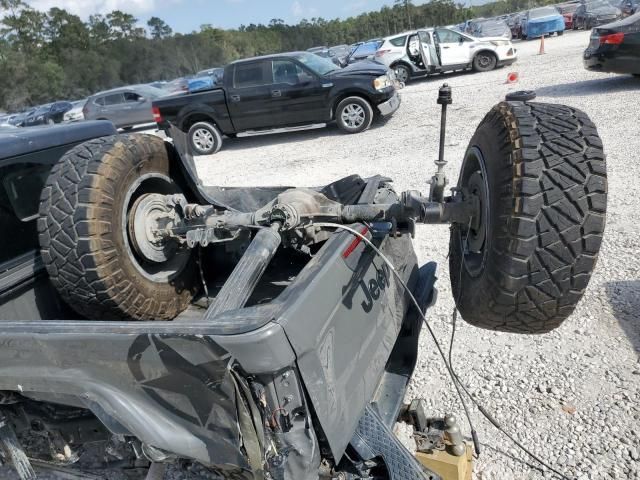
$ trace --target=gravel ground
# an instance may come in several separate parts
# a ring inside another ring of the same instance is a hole
[[[640,250],[639,175],[638,105],[640,101],[640,80],[627,76],[591,73],[583,69],[581,54],[588,42],[589,32],[568,32],[562,37],[545,40],[546,54],[538,57],[539,41],[517,43],[519,60],[513,66],[481,74],[457,74],[416,81],[401,91],[403,104],[392,118],[359,135],[342,135],[336,127],[301,133],[228,140],[217,155],[197,159],[198,169],[205,183],[224,185],[320,185],[355,172],[365,176],[381,173],[393,178],[398,189],[428,189],[425,182],[433,172],[438,143],[439,109],[435,102],[438,88],[444,80],[453,87],[454,103],[450,108],[446,151],[449,179],[455,181],[468,140],[485,113],[511,90],[536,89],[539,101],[562,103],[585,110],[596,123],[608,154],[609,214],[601,256],[585,297],[571,318],[558,330],[542,336],[523,336],[479,330],[459,321],[454,361],[459,373],[478,398],[501,423],[535,452],[575,479],[640,479],[640,260],[636,254]],[[476,413],[472,414],[484,449],[474,466],[476,480],[532,480],[547,477]],[[439,262],[439,300],[429,316],[440,339],[449,339],[453,303],[448,278],[448,226],[421,226],[415,242],[420,262],[432,260]],[[434,415],[461,411],[445,370],[426,334],[421,341],[421,357],[408,394],[408,398],[425,397]],[[519,72],[519,84],[504,84],[509,71]]]
[[[600,258],[585,298],[570,319],[554,332],[540,336],[522,336],[481,330],[458,322],[454,362],[460,376],[496,419],[532,450],[575,479],[640,479],[640,260],[636,253],[640,250],[639,167],[638,105],[640,101],[640,81],[631,77],[585,72],[580,56],[588,41],[589,32],[567,32],[563,37],[546,39],[546,56],[537,56],[539,42],[519,42],[517,64],[488,73],[448,75],[414,82],[401,91],[403,104],[392,118],[359,135],[343,135],[333,126],[323,130],[226,141],[220,154],[197,158],[198,170],[205,183],[217,185],[321,185],[355,172],[365,176],[381,173],[394,178],[397,190],[414,189],[429,190],[426,181],[433,173],[438,144],[439,108],[435,103],[438,88],[444,80],[453,87],[454,103],[450,108],[446,152],[449,178],[454,182],[468,141],[484,114],[510,90],[536,89],[540,101],[563,103],[585,110],[597,124],[608,156],[609,191],[608,222]],[[532,480],[552,477],[541,471],[474,411],[473,418],[484,449],[475,463],[474,478],[485,480]],[[439,301],[429,314],[437,335],[446,343],[451,330],[451,313],[453,308],[446,257],[449,237],[447,226],[420,226],[414,243],[421,263],[433,260],[439,262]],[[421,338],[421,356],[406,399],[424,397],[433,415],[461,411],[450,382],[428,336]],[[509,71],[519,72],[519,84],[504,85]],[[1,469],[0,478],[8,478]]]

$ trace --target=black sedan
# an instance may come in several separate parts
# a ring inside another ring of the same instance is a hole
[[[583,57],[585,68],[593,71],[623,73],[628,73],[640,77],[640,12],[624,19],[593,29],[589,45],[585,51]]]
[[[65,113],[73,108],[72,102],[61,101],[39,107],[25,119],[24,126],[49,125],[62,122]]]
[[[619,8],[612,6],[607,0],[594,0],[582,4],[578,7],[573,15],[573,22],[572,26],[574,30],[579,29],[583,29],[588,30],[596,26],[602,25],[616,20],[621,18],[622,14]]]

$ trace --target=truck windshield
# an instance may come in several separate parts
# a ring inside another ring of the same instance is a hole
[[[332,61],[314,54],[308,53],[302,53],[295,56],[295,58],[306,66],[311,70],[317,74],[323,76],[330,72],[338,69],[336,65]]]

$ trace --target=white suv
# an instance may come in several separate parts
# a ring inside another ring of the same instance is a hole
[[[509,65],[515,62],[517,58],[516,51],[511,42],[503,37],[492,37],[476,38],[449,28],[442,28],[438,27],[410,31],[385,38],[376,53],[376,60],[385,64],[395,71],[398,81],[405,83],[413,78],[441,72],[460,70],[471,68],[476,71],[488,71],[500,66]]]

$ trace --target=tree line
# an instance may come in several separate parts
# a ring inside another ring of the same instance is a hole
[[[551,0],[501,0],[480,6],[466,7],[451,0],[433,0],[426,4],[414,5],[411,0],[397,0],[381,9],[342,20],[317,18],[305,19],[294,25],[286,24],[282,19],[274,18],[267,25],[257,24],[242,25],[236,29],[219,29],[210,24],[201,25],[198,31],[186,34],[175,33],[165,21],[153,16],[143,29],[133,15],[117,10],[105,15],[93,14],[85,21],[61,8],[54,7],[45,12],[33,9],[23,0],[0,0],[0,110],[17,111],[26,107],[56,100],[81,98],[101,90],[124,85],[171,79],[192,74],[201,69],[224,65],[239,58],[277,52],[308,49],[312,46],[346,44],[389,35],[411,28],[459,23],[469,18],[493,16],[525,9]]]

